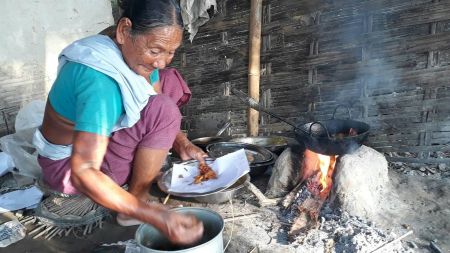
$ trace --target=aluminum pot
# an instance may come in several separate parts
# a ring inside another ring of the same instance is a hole
[[[202,239],[196,245],[187,248],[182,246],[175,246],[155,228],[149,224],[144,224],[140,225],[135,234],[135,239],[139,247],[141,253],[162,253],[166,252],[189,253],[223,253],[223,238],[224,220],[219,214],[209,209],[193,207],[183,207],[181,208],[171,209],[177,213],[195,215],[203,224],[204,230]]]

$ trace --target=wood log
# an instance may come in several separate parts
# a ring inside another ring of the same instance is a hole
[[[320,197],[315,195],[309,191],[307,185],[303,185],[299,193],[300,193],[297,199],[299,215],[295,219],[291,228],[288,234],[289,238],[292,240],[300,234],[313,228],[317,228],[319,224],[318,221],[319,214],[324,202]]]

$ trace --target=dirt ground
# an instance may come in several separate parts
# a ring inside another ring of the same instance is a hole
[[[389,170],[389,178],[392,183],[392,187],[398,195],[398,198],[391,194],[392,202],[391,209],[381,214],[384,219],[380,225],[387,230],[397,231],[403,229],[413,229],[414,235],[405,239],[405,241],[413,241],[419,248],[419,252],[426,252],[430,249],[429,245],[431,241],[435,242],[443,252],[450,252],[450,177],[410,175]],[[432,253],[437,251],[428,251]]]
[[[450,177],[426,177],[415,175],[403,174],[391,168],[389,175],[395,193],[390,201],[390,210],[384,210],[382,214],[384,218],[378,225],[388,233],[392,232],[400,235],[402,231],[412,229],[414,234],[404,239],[402,244],[413,252],[424,252],[439,253],[430,248],[429,244],[432,240],[441,248],[442,252],[450,252]],[[287,237],[287,227],[280,219],[279,207],[259,208],[255,197],[249,192],[245,190],[233,201],[232,207],[229,203],[223,204],[206,204],[187,202],[176,199],[170,199],[168,203],[171,207],[184,206],[200,206],[210,208],[221,214],[226,220],[224,232],[224,246],[230,241],[226,252],[297,252],[296,247],[289,245]],[[92,234],[81,237],[70,236],[59,238],[55,237],[51,240],[26,238],[5,248],[0,248],[0,252],[23,252],[32,253],[49,252],[125,252],[125,246],[101,246],[107,244],[133,239],[137,226],[129,227],[119,227],[112,217],[105,222],[104,228],[95,230]],[[267,184],[268,176],[264,175],[251,181],[263,191]],[[155,189],[152,190],[155,200],[163,201],[164,195]],[[233,215],[242,218],[230,221]]]

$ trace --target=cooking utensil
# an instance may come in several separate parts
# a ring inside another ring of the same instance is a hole
[[[233,142],[234,142],[251,144],[263,147],[273,152],[278,155],[288,146],[296,143],[298,142],[294,139],[282,136],[270,135],[272,136],[265,136],[249,137],[233,138],[228,141]]]
[[[219,157],[229,153],[231,153],[241,149],[245,149],[246,154],[249,161],[250,172],[249,173],[251,177],[255,177],[261,175],[265,173],[269,167],[275,163],[275,156],[272,152],[267,149],[263,147],[251,144],[244,143],[230,142],[219,142],[208,145],[206,149],[209,156],[212,157]]]
[[[226,141],[230,138],[223,137],[213,136],[209,137],[202,137],[191,140],[192,143],[199,147],[204,151],[206,152],[206,148],[209,144],[213,144],[213,143]]]
[[[324,121],[318,121],[297,125],[286,119],[261,106],[258,102],[251,98],[241,91],[234,88],[230,89],[238,98],[249,106],[254,109],[268,114],[294,127],[295,136],[297,140],[303,142],[307,148],[314,152],[326,155],[341,155],[351,153],[358,149],[367,138],[369,133],[370,127],[369,125],[363,122],[356,121],[349,119],[335,119],[335,113],[339,106],[335,108],[332,119]],[[348,134],[353,131],[354,135]]]
[[[208,252],[215,253],[224,252],[223,245],[223,238],[224,220],[219,214],[209,209],[194,207],[183,207],[172,209],[172,211],[182,214],[186,214],[193,215],[203,223],[204,231],[201,240],[194,245],[188,246],[183,246],[173,245],[166,237],[162,235],[158,229],[149,224],[143,224],[139,226],[135,234],[135,240],[140,248],[140,252],[147,253],[177,252],[180,253],[201,253]]]
[[[253,164],[250,165],[250,173],[249,171],[250,177],[252,177],[253,178],[264,174],[270,166],[274,165],[276,159],[272,159],[271,161],[265,163]]]
[[[231,122],[229,119],[219,130],[216,134],[216,136],[220,136],[231,124]]]
[[[328,155],[337,155],[350,154],[357,150],[368,137],[370,127],[365,123],[352,120],[332,119],[326,121],[307,123],[300,126],[300,128],[304,130],[308,129],[309,133],[305,134],[305,131],[301,131],[295,130],[295,135],[298,140],[303,140],[307,148],[317,153]],[[348,134],[351,128],[358,133],[354,136],[340,137],[339,134]]]
[[[231,125],[231,121],[227,121],[218,131],[215,136],[203,137],[201,137],[191,140],[192,143],[199,147],[206,152],[206,149],[207,145],[218,142],[226,141],[230,138],[228,137],[220,137],[221,134]]]
[[[245,149],[245,152],[250,165],[265,163],[272,161],[274,156],[272,152],[262,147],[250,144],[245,143],[225,142],[219,142],[208,145],[206,149],[209,156],[213,158],[217,158],[236,151],[241,149]]]
[[[158,178],[157,183],[160,190],[165,193],[188,200],[194,200],[198,202],[207,203],[222,203],[226,202],[240,192],[245,183],[249,181],[250,177],[248,174],[244,175],[229,187],[220,188],[214,191],[203,193],[188,193],[170,192],[169,190],[172,177],[172,167],[169,170],[163,173],[161,177]],[[188,162],[193,162],[192,160]]]
[[[250,175],[246,174],[240,178],[231,186],[221,191],[202,196],[194,197],[193,198],[195,201],[203,203],[207,203],[216,204],[228,202],[229,200],[234,198],[234,197],[240,193],[245,186],[246,183],[250,181]]]
[[[213,191],[208,192],[204,193],[185,193],[175,192],[169,191],[170,185],[171,185],[172,175],[173,168],[170,168],[170,169],[166,171],[158,178],[157,183],[157,184],[161,191],[165,192],[166,194],[170,194],[174,196],[185,198],[189,198],[202,196],[222,191],[232,185],[235,182],[230,182],[230,184],[224,187],[219,188]],[[198,163],[198,161],[194,160],[190,160],[182,163],[180,164],[184,164],[186,165]],[[207,158],[206,157],[205,162],[208,164],[212,163],[215,159]]]

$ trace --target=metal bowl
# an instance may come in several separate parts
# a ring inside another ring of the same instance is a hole
[[[257,164],[267,163],[273,160],[274,154],[270,151],[262,147],[256,145],[243,143],[229,142],[219,142],[208,145],[206,149],[209,156],[215,158],[217,158],[236,151],[241,149],[245,149],[245,152],[247,156],[250,166]]]
[[[256,164],[250,165],[250,171],[249,173],[252,178],[262,175],[267,171],[267,169],[275,163],[275,159],[273,159],[273,160],[266,163]]]
[[[282,151],[289,145],[295,144],[296,140],[292,138],[281,136],[276,136],[272,135],[274,136],[265,136],[249,137],[233,138],[229,141],[234,142],[251,144],[263,147],[275,153],[276,154],[281,154]]]

